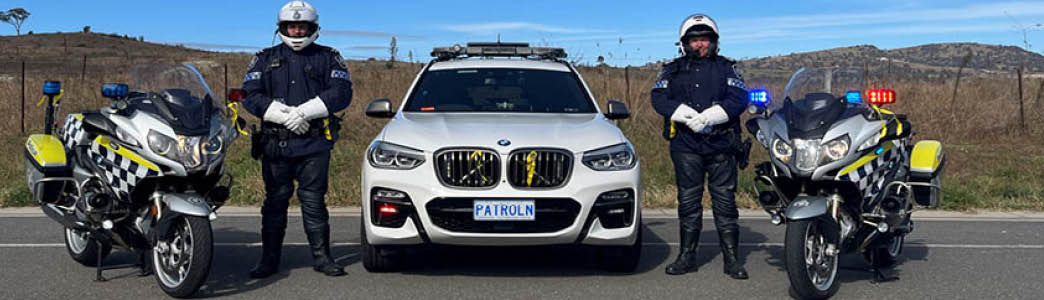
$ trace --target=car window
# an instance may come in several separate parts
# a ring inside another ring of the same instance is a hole
[[[595,113],[596,109],[581,84],[579,78],[570,72],[524,69],[498,68],[483,68],[479,69],[459,69],[432,71],[425,73],[407,101],[405,111],[410,112],[522,112],[545,113]]]

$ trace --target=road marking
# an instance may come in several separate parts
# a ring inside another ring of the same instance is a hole
[[[1044,245],[1010,244],[1006,245],[1002,244],[938,244],[906,243],[905,248],[932,248],[955,249],[1044,249]],[[61,243],[21,243],[17,244],[0,244],[0,248],[60,248],[65,246]],[[740,243],[740,247],[761,248],[773,248],[784,247],[783,243]],[[215,246],[222,247],[262,247],[260,242],[252,243],[214,243]],[[679,243],[673,242],[651,242],[642,244],[646,247],[659,246],[679,246]],[[356,242],[341,242],[332,244],[335,246],[358,246],[362,244]],[[285,246],[308,246],[308,242],[292,242],[282,244]],[[718,247],[718,243],[700,243],[698,247]]]

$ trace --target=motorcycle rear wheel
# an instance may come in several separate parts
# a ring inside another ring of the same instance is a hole
[[[101,243],[101,249],[99,250],[99,241],[90,237],[89,233],[68,228],[65,228],[65,247],[68,253],[73,260],[85,266],[94,267],[98,264],[98,250],[101,251],[103,261],[110,253],[112,248],[110,243]]]

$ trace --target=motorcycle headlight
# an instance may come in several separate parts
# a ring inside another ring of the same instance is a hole
[[[390,143],[378,141],[373,144],[368,150],[367,157],[370,165],[376,168],[387,169],[407,170],[415,168],[424,163],[425,160],[423,151]]]
[[[209,138],[207,142],[203,146],[203,150],[204,154],[211,155],[218,154],[223,150],[224,142],[222,138],[223,134],[218,134]]]
[[[828,142],[824,145],[826,162],[830,162],[838,160],[844,157],[848,153],[850,140],[847,135],[841,137]]]
[[[176,138],[170,137],[156,131],[150,130],[147,139],[151,150],[157,154],[182,164],[189,170],[195,170],[203,165],[203,154],[201,150],[201,143],[204,137],[196,136],[177,136]]]
[[[772,149],[773,155],[784,163],[788,163],[792,156],[793,152],[793,148],[787,143],[777,136],[772,143]]]
[[[822,157],[822,149],[820,146],[820,139],[812,139],[808,140],[800,139],[793,139],[796,157],[795,160],[795,165],[799,170],[806,171],[811,171],[819,165]]]
[[[147,136],[148,143],[151,150],[157,154],[163,156],[167,156],[170,152],[176,142],[174,139],[162,134],[151,130]]]
[[[624,143],[590,151],[584,153],[582,160],[583,164],[596,171],[607,171],[628,170],[634,168],[637,162],[636,155],[630,145]]]

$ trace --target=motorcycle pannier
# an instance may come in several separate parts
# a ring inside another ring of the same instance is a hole
[[[910,171],[911,169],[910,181],[916,183],[922,183],[934,185],[934,187],[922,186],[912,186],[914,198],[918,205],[933,208],[938,207],[941,195],[941,171],[944,165],[945,161],[941,143],[933,140],[924,140],[916,143],[911,154]]]
[[[25,169],[28,186],[36,197],[34,201],[38,204],[58,202],[60,193],[65,189],[65,184],[69,182],[67,178],[71,177],[71,167],[68,162],[65,150],[61,141],[52,135],[34,134],[29,137],[26,143],[25,154]]]

